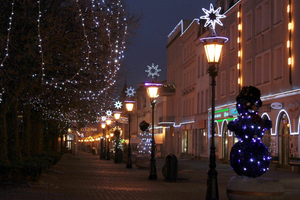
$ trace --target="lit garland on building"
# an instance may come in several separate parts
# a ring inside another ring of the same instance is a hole
[[[238,74],[238,79],[239,91],[241,88],[242,83],[241,76],[241,68],[242,66],[241,67],[242,60],[240,51],[241,53],[242,49],[242,37],[241,39],[242,33],[242,22],[241,9],[242,11],[241,6],[241,4],[239,4],[238,13],[237,12],[238,24],[238,36],[237,40],[238,46],[238,62],[237,66]]]
[[[291,45],[292,41],[292,15],[291,0],[289,0],[289,3],[287,7],[288,19],[288,24],[289,40],[287,42],[288,53],[289,57],[288,58],[289,74],[289,83],[292,84],[292,75],[291,77],[292,69],[292,46],[291,48],[292,44]]]

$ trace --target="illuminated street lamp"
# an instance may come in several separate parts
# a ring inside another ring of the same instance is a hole
[[[158,91],[159,87],[163,84],[155,83],[145,83],[146,88],[147,86],[147,91],[149,98],[150,96],[150,101],[152,109],[152,143],[151,150],[150,169],[150,173],[148,177],[148,180],[157,180],[156,167],[155,153],[154,138],[154,108],[156,103],[156,99],[158,96]]]
[[[119,111],[114,111],[114,117],[116,120],[119,120],[121,116],[121,113],[123,112]],[[117,122],[118,122],[119,121],[117,121]]]
[[[219,199],[217,177],[216,165],[215,144],[215,139],[214,141],[215,133],[215,89],[216,83],[215,78],[218,74],[218,68],[215,66],[219,64],[221,52],[224,43],[228,41],[228,38],[224,37],[217,36],[215,29],[215,23],[218,23],[219,25],[223,25],[219,18],[224,18],[227,16],[219,14],[221,8],[214,10],[213,4],[210,4],[210,10],[203,9],[206,15],[199,18],[206,19],[205,27],[210,24],[212,29],[212,35],[208,37],[199,39],[203,43],[207,58],[209,66],[208,71],[209,74],[212,78],[212,106],[211,135],[212,141],[210,149],[209,168],[210,168],[207,172],[208,176],[207,183],[207,187],[206,200]]]
[[[133,109],[135,101],[125,101],[126,109],[128,112],[128,117],[129,133],[129,137],[128,152],[128,156],[126,168],[132,168],[131,153],[131,142],[130,144],[131,136],[130,127],[131,117],[131,113]]]
[[[122,161],[122,152],[120,148],[119,150],[120,138],[120,134],[119,125],[118,127],[119,120],[121,116],[122,111],[114,111],[114,116],[116,123],[116,127],[114,133],[116,138],[115,141],[115,157],[114,162],[117,163],[121,163]]]
[[[104,159],[105,157],[105,153],[104,152],[106,151],[103,151],[103,143],[104,141],[102,140],[105,140],[105,130],[106,124],[104,123],[102,123],[101,126],[103,132],[103,136],[101,138],[100,156],[99,159]],[[105,147],[104,148],[105,150]]]
[[[109,140],[108,142],[109,137],[109,133],[108,131],[106,135],[107,141],[107,155],[106,160],[110,160],[109,144]],[[109,119],[106,119],[107,129],[109,132],[109,125],[111,124],[112,120],[108,118]]]

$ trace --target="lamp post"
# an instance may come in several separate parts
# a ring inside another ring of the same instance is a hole
[[[101,138],[100,155],[99,159],[104,159],[105,157],[105,155],[103,149],[103,140],[105,140],[105,128],[106,124],[104,123],[102,123],[101,126],[103,132],[103,136]]]
[[[224,37],[220,37],[214,34],[213,36],[204,38],[201,38],[200,41],[203,42],[204,47],[206,54],[209,66],[208,71],[210,77],[211,75],[212,79],[211,85],[212,87],[212,106],[211,135],[212,141],[210,149],[210,153],[209,164],[210,169],[207,171],[208,177],[207,184],[207,188],[206,199],[219,199],[218,190],[217,175],[218,173],[215,168],[216,168],[215,142],[214,137],[215,139],[215,89],[216,83],[215,78],[218,74],[218,69],[216,66],[219,64],[222,47],[224,43],[228,41],[228,38]]]
[[[129,137],[128,152],[128,156],[126,168],[132,168],[131,153],[131,142],[130,144],[131,136],[130,127],[131,117],[131,113],[133,109],[135,101],[125,101],[126,109],[128,112],[128,117],[129,133]]]
[[[158,88],[163,84],[153,83],[145,83],[146,88],[147,86],[147,91],[149,98],[150,96],[150,101],[152,109],[152,140],[151,150],[150,169],[150,173],[148,177],[148,180],[157,180],[156,167],[155,153],[154,138],[154,108],[156,103],[156,99],[158,96]]]
[[[218,74],[218,68],[215,66],[219,64],[221,52],[224,43],[228,41],[228,38],[224,37],[217,36],[215,29],[216,22],[221,26],[223,25],[220,19],[227,17],[221,13],[220,15],[221,7],[220,7],[215,10],[213,4],[210,4],[210,10],[202,9],[206,15],[199,18],[207,20],[203,27],[207,27],[209,24],[212,31],[211,36],[199,39],[203,43],[207,58],[209,66],[208,71],[209,74],[212,78],[212,113],[211,128],[211,137],[212,141],[210,149],[209,166],[210,168],[207,172],[208,175],[207,184],[206,200],[215,200],[219,199],[217,177],[216,165],[215,146],[215,142],[214,138],[215,134],[215,87],[216,83],[215,78]]]
[[[108,142],[109,136],[109,132],[106,134],[107,144],[107,155],[106,160],[110,160],[109,144],[109,140]],[[111,119],[106,119],[107,129],[109,131],[109,126],[111,123],[112,122]]]
[[[121,163],[122,161],[122,153],[120,149],[119,150],[120,138],[120,133],[118,125],[118,120],[120,119],[121,115],[122,112],[120,111],[114,111],[114,117],[116,121],[116,128],[114,133],[115,133],[116,140],[115,141],[115,157],[114,162],[117,163]]]

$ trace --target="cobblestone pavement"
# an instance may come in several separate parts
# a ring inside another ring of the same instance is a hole
[[[95,199],[100,200],[183,200],[205,199],[206,191],[206,183],[208,166],[208,162],[192,160],[179,160],[180,163],[194,170],[192,178],[188,180],[180,180],[174,183],[168,182],[164,182],[164,178],[161,171],[164,163],[164,159],[157,159],[157,180],[154,181],[148,180],[148,169],[139,169],[134,164],[132,169],[127,169],[125,163],[119,164],[114,163],[113,160],[99,160],[99,156],[83,152],[79,152],[78,157],[66,154],[63,156],[61,161],[41,175],[39,181],[21,184],[5,184],[0,187],[0,199],[7,200],[41,200],[46,200],[50,199],[57,200],[91,200]],[[271,170],[263,176],[267,178],[276,178],[281,181],[285,189],[285,195],[284,199],[299,199],[300,193],[300,174],[276,171]],[[217,164],[219,193],[220,199],[227,199],[226,192],[226,186],[231,177],[236,175],[228,164]]]

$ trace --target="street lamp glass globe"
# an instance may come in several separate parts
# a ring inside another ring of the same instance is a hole
[[[121,113],[119,112],[114,112],[114,117],[116,120],[120,119]]]
[[[103,123],[101,125],[102,129],[104,129],[106,125],[107,124]]]
[[[112,119],[107,119],[106,122],[107,125],[110,125],[112,121],[110,120]]]
[[[158,94],[158,87],[156,86],[151,86],[147,88],[148,96],[152,99],[153,99],[157,98]]]
[[[223,45],[224,44],[212,43],[208,43],[204,45],[205,50],[208,62],[209,63],[219,63],[221,52]]]
[[[125,101],[126,108],[128,112],[131,112],[133,109],[135,101]]]

